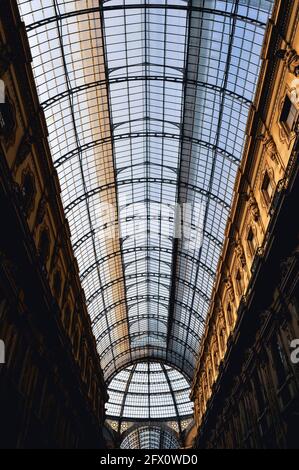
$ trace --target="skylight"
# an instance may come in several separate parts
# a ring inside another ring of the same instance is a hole
[[[244,144],[247,117],[253,99],[260,67],[260,55],[266,24],[273,4],[273,0],[154,0],[108,0],[101,2],[94,0],[61,1],[19,0],[20,10],[27,29],[33,60],[33,70],[40,100],[48,125],[50,150],[59,176],[65,213],[70,226],[72,243],[78,264],[101,363],[108,384],[116,373],[132,372],[133,363],[155,361],[181,371],[188,380],[192,378],[224,238],[224,232],[232,200],[234,183]],[[177,227],[178,215],[183,213],[183,237],[178,237]],[[107,222],[106,207],[116,208]]]

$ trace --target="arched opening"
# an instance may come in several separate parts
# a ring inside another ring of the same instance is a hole
[[[182,373],[173,367],[160,362],[142,361],[126,367],[116,374],[108,386],[108,390],[109,400],[107,404],[106,414],[108,423],[114,423],[120,434],[134,423],[147,424],[154,424],[158,428],[167,423],[177,432],[179,437],[192,420],[193,416],[193,404],[190,400],[190,385]]]
[[[179,441],[174,433],[169,429],[165,427],[151,426],[142,426],[136,428],[128,433],[121,443],[120,448],[123,449],[176,449],[180,447]]]

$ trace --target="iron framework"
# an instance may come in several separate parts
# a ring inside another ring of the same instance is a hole
[[[192,378],[221,250],[238,166],[243,150],[247,117],[253,98],[260,66],[260,55],[265,28],[273,4],[273,0],[139,0],[81,0],[17,1],[27,29],[33,60],[33,69],[39,96],[48,123],[50,148],[60,181],[63,201],[104,374],[108,384],[124,367],[131,367],[130,377],[136,370],[138,361],[161,362],[165,376],[166,364]],[[177,238],[177,205],[189,207],[187,218],[189,233]],[[103,221],[102,204],[116,207],[115,214],[110,222]],[[170,212],[166,216],[156,213],[160,203]],[[107,236],[113,229],[118,236]],[[142,215],[138,211],[139,206],[143,207]]]

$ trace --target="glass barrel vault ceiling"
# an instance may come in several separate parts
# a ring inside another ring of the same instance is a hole
[[[180,370],[191,379],[203,330],[230,207],[237,168],[242,154],[247,116],[254,93],[260,66],[260,55],[266,23],[273,4],[273,0],[153,0],[62,1],[18,0],[20,10],[27,29],[33,58],[33,69],[39,96],[47,120],[51,152],[61,183],[62,197],[100,357],[107,383],[123,368],[142,360],[159,361]],[[159,202],[173,208],[176,203],[188,203],[190,208],[188,222],[192,230],[201,222],[202,230],[195,241],[174,238],[173,230],[165,230],[165,223],[173,229],[175,217],[173,209],[168,215],[156,212]],[[116,217],[122,238],[106,237],[113,224],[102,224],[101,204],[109,202],[118,208]],[[138,204],[145,208],[141,216],[136,208]]]
[[[119,372],[112,380],[108,388],[109,398],[107,409],[107,418],[112,419],[119,418],[123,421],[135,421],[160,420],[167,421],[174,420],[178,422],[178,426],[180,426],[180,419],[192,416],[193,412],[193,408],[189,398],[190,389],[187,381],[182,374],[173,368],[163,364],[146,362],[148,363],[138,363],[127,367]]]

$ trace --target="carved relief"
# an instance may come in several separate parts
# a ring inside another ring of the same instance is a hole
[[[245,268],[246,266],[246,259],[244,251],[239,234],[236,235],[236,239],[234,242],[234,247],[239,260],[242,268]]]
[[[226,287],[228,295],[229,298],[232,303],[235,301],[235,297],[234,290],[232,282],[231,277],[229,274],[228,276],[226,276],[224,280]]]
[[[234,277],[236,286],[239,296],[242,296],[244,292],[244,280],[242,270],[240,267],[236,267],[235,269],[235,273]]]
[[[290,49],[286,51],[286,55],[284,59],[286,61],[289,72],[296,76],[294,77],[299,77],[299,56],[295,50],[290,48]]]
[[[218,297],[217,300],[215,302],[215,317],[217,320],[218,321],[222,319],[223,317],[221,302],[220,301]]]
[[[279,155],[276,144],[273,138],[267,130],[266,131],[266,132],[261,136],[262,142],[266,152],[270,157],[270,158],[273,162],[278,163],[279,159]]]
[[[219,338],[220,342],[221,351],[222,355],[222,358],[225,354],[226,344],[226,339],[225,330],[223,327],[220,332]]]
[[[294,49],[289,45],[287,45],[285,49],[279,49],[276,53],[276,57],[277,57],[283,61],[287,66],[290,73],[291,73],[297,77],[299,76],[299,57],[297,54],[296,50]]]
[[[254,222],[258,223],[260,219],[260,211],[257,202],[255,198],[252,190],[251,190],[248,197],[248,200],[250,212],[254,221]]]
[[[213,357],[215,369],[216,375],[218,374],[219,360],[219,356],[218,352],[216,348],[217,347],[215,344],[215,349],[213,353]]]

